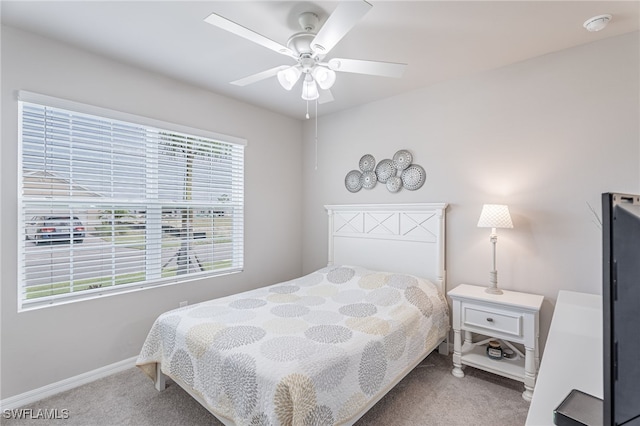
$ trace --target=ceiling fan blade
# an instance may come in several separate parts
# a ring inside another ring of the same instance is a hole
[[[339,3],[335,10],[329,17],[317,34],[311,43],[311,47],[317,55],[326,55],[355,25],[373,6],[367,2],[363,0],[361,1],[347,1]]]
[[[210,24],[246,39],[283,55],[289,56],[297,58],[289,48],[249,29],[215,13],[211,13],[204,21]]]
[[[251,75],[235,81],[230,83],[239,86],[245,86],[277,75],[278,72],[285,69],[290,68],[289,66],[283,65],[266,70],[256,74]]]
[[[332,58],[328,63],[329,68],[335,71],[344,72],[364,74],[379,76],[398,78],[401,78],[408,64],[384,62],[336,58]]]
[[[334,101],[334,97],[329,89],[325,90],[320,90],[319,93],[318,104],[323,104],[328,103]]]

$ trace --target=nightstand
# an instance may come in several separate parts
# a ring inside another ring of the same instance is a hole
[[[544,297],[539,295],[503,290],[503,294],[496,295],[484,292],[486,287],[462,284],[447,293],[452,298],[453,308],[454,349],[452,374],[457,377],[464,377],[462,366],[467,365],[523,382],[525,389],[522,395],[525,400],[531,401],[539,364],[539,313]],[[511,348],[514,352],[514,358],[497,360],[489,358],[486,352],[486,347],[489,340],[500,340],[502,348]],[[525,352],[521,352],[513,343],[524,344]],[[489,337],[474,341],[474,334]],[[464,331],[464,343],[460,333]]]

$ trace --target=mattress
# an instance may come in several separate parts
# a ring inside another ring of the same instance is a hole
[[[290,281],[166,312],[154,322],[136,364],[155,380],[156,364],[160,363],[162,372],[184,387],[219,418],[231,421],[238,425],[326,425],[351,423],[372,400],[378,399],[446,337],[449,327],[448,306],[444,297],[431,282],[414,276],[372,271],[356,266],[331,266]]]

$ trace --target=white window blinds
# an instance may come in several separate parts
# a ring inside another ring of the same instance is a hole
[[[21,307],[25,308],[57,303],[82,298],[239,271],[243,269],[243,208],[244,144],[223,136],[204,137],[201,130],[195,135],[175,130],[178,126],[153,126],[136,123],[136,116],[129,120],[114,119],[36,102],[20,100],[20,108],[21,188],[19,226],[20,236],[19,259]]]

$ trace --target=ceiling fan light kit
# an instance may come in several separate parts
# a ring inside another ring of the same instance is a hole
[[[319,98],[319,94],[316,82],[311,76],[310,74],[306,74],[304,82],[303,81],[302,99],[307,101],[314,100]]]
[[[304,74],[301,98],[307,101],[318,99],[319,103],[329,102],[334,98],[329,90],[336,82],[336,71],[377,76],[401,78],[407,64],[337,58],[333,58],[324,63],[324,58],[331,50],[373,6],[369,3],[363,0],[341,2],[316,33],[320,20],[319,16],[312,12],[304,12],[299,15],[298,22],[303,31],[292,35],[285,46],[228,19],[214,13],[205,18],[205,22],[296,60],[297,64],[290,66],[279,66],[232,82],[232,84],[243,86],[276,76],[281,86],[286,90],[291,90]]]
[[[293,87],[300,77],[302,73],[298,66],[292,66],[288,68],[277,72],[277,77],[279,82],[283,88],[290,91]]]
[[[311,72],[313,77],[320,87],[321,89],[326,90],[330,89],[334,85],[336,78],[336,73],[332,70],[319,65],[314,68]]]

